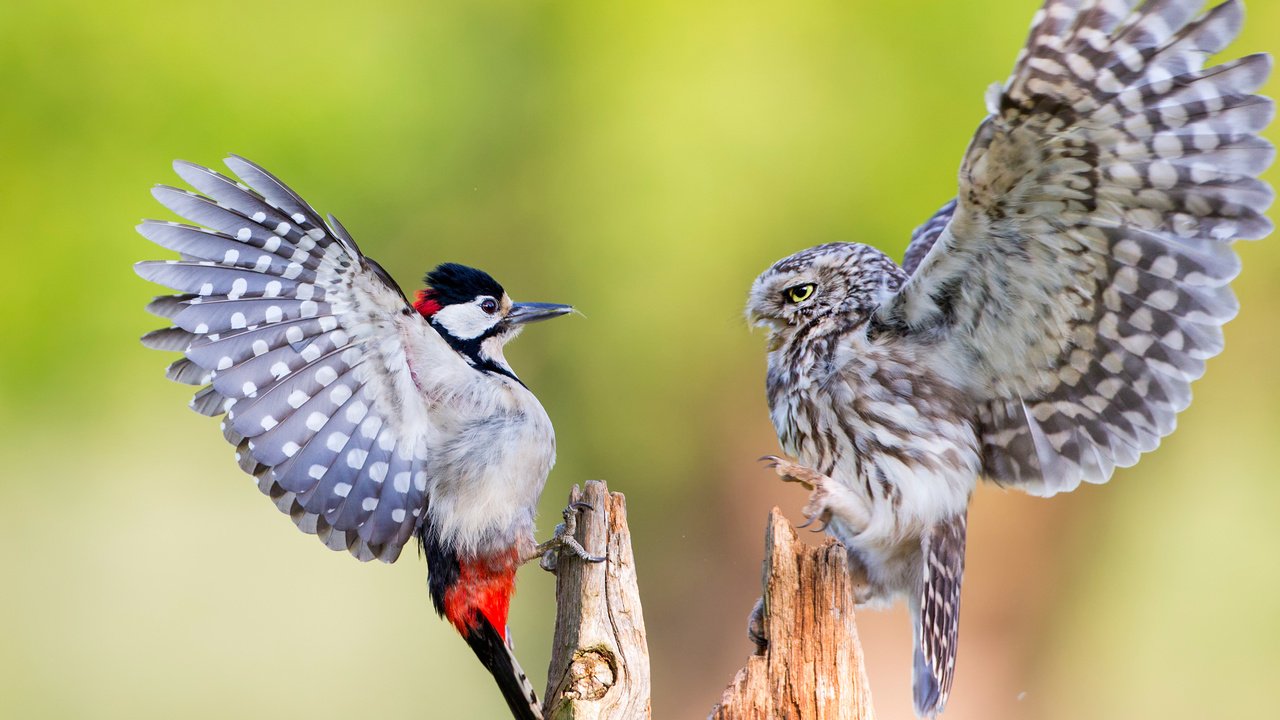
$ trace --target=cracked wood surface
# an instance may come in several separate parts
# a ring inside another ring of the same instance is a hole
[[[776,507],[769,516],[763,572],[763,614],[752,626],[764,641],[730,685],[708,720],[874,720],[874,713],[854,616],[854,580],[849,571],[845,549],[831,539],[819,548],[800,543],[795,530]]]
[[[592,507],[579,512],[576,537],[589,553],[605,555],[606,563],[589,563],[561,549],[557,557],[557,614],[543,715],[549,720],[647,720],[651,717],[650,668],[646,636],[638,590],[624,495],[609,492],[604,481],[588,481],[581,490],[575,485],[569,502],[586,502]]]

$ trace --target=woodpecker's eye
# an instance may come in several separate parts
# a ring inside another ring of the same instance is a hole
[[[487,298],[481,302],[480,306],[483,311],[489,314],[495,313],[499,307],[497,301],[492,298]]]
[[[787,288],[783,293],[785,299],[791,303],[798,304],[803,302],[811,297],[816,289],[816,285],[812,283],[808,283]]]

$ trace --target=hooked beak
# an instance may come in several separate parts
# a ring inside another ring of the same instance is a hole
[[[545,303],[515,303],[505,318],[505,322],[510,325],[520,325],[549,319],[567,314],[573,311],[572,306],[563,304]]]

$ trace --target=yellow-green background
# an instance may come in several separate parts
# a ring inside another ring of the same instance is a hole
[[[542,504],[545,535],[571,482],[601,477],[628,494],[654,665],[655,718],[702,718],[749,652],[742,628],[755,595],[765,512],[776,502],[794,513],[804,498],[752,462],[775,447],[762,399],[762,338],[748,334],[740,310],[751,279],[777,257],[823,241],[857,239],[899,254],[910,230],[946,199],[988,83],[1006,77],[1036,0],[753,2],[741,0],[189,3],[8,0],[0,8],[0,575],[0,718],[498,718],[504,711],[483,670],[428,606],[422,562],[409,550],[397,565],[361,564],[296,531],[237,469],[213,422],[185,409],[188,390],[162,379],[166,356],[142,349],[135,338],[159,323],[141,310],[156,289],[133,276],[131,262],[165,255],[131,231],[142,216],[170,217],[147,194],[177,156],[211,165],[232,151],[266,164],[321,209],[332,211],[407,288],[438,261],[461,261],[491,270],[516,298],[573,303],[587,314],[531,329],[508,355],[557,423],[561,454]],[[1280,424],[1279,241],[1242,245],[1241,312],[1173,438],[1111,484],[1047,502],[985,488],[975,498],[958,676],[947,718],[1237,718],[1272,713],[1280,653],[1280,487],[1276,453]],[[901,611],[859,615],[881,717],[909,717],[909,632]],[[526,569],[511,622],[525,666],[542,683],[551,623],[551,579]],[[1257,0],[1237,52],[1279,49],[1280,3]]]

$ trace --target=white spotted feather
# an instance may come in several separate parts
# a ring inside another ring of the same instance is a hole
[[[361,559],[395,560],[424,515],[429,491],[426,465],[431,445],[441,443],[440,425],[455,421],[459,410],[448,406],[454,390],[447,387],[459,378],[478,375],[407,302],[334,221],[327,223],[274,177],[243,159],[232,157],[227,164],[249,184],[238,183],[211,170],[185,162],[174,163],[178,174],[206,195],[160,186],[154,194],[165,206],[204,227],[145,220],[138,232],[157,244],[180,253],[182,260],[138,263],[138,274],[184,294],[156,299],[149,309],[174,323],[143,338],[147,346],[185,353],[167,372],[172,379],[191,384],[207,384],[192,401],[193,408],[209,416],[225,412],[224,435],[236,448],[241,467],[258,478],[260,488],[305,531],[317,534],[332,548],[348,550]]]
[[[1201,3],[1184,0],[1148,2],[1132,13],[1132,2],[1052,2],[1038,15],[1030,41],[1011,78],[990,100],[992,114],[980,128],[962,166],[960,196],[915,236],[907,254],[911,280],[880,312],[883,318],[929,336],[945,335],[953,374],[979,399],[985,475],[1044,496],[1071,489],[1083,481],[1101,483],[1157,446],[1190,402],[1189,383],[1202,375],[1205,361],[1222,350],[1222,327],[1238,310],[1229,285],[1240,269],[1230,241],[1267,236],[1272,189],[1257,177],[1273,161],[1274,149],[1256,134],[1273,118],[1272,101],[1254,94],[1269,75],[1270,59],[1258,54],[1206,69],[1203,62],[1234,39],[1243,21],[1241,2],[1230,0],[1196,19]]]

